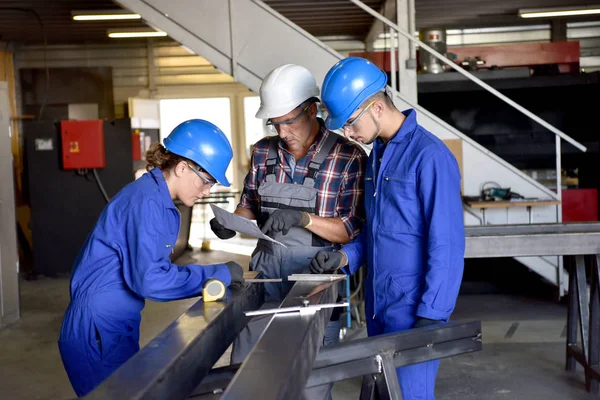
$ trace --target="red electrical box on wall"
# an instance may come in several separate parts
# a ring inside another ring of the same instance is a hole
[[[134,161],[137,161],[142,160],[141,147],[141,139],[140,130],[136,129],[135,129],[132,134],[132,157]]]
[[[105,155],[105,148],[103,126],[103,120],[89,120],[85,121],[61,121],[62,152],[63,166],[64,169],[85,169],[104,168],[106,164]]]

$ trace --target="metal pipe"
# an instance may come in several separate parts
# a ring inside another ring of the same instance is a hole
[[[390,66],[391,82],[391,86],[394,90],[398,90],[399,91],[397,88],[396,81],[396,69],[395,50],[394,52],[395,45],[394,30],[390,27],[389,31],[390,39]]]
[[[237,75],[236,71],[237,67],[237,57],[234,40],[234,20],[232,7],[233,3],[233,0],[229,0],[228,3],[229,18],[230,38],[231,65],[231,74],[235,81],[237,81]]]
[[[555,136],[556,176],[556,185],[557,189],[556,192],[557,198],[561,203],[561,204],[556,205],[556,214],[558,223],[562,223],[562,154],[561,142],[559,137]],[[562,256],[557,256],[557,278],[556,282],[558,283],[559,299],[564,295],[564,260]]]
[[[481,217],[479,216],[471,209],[464,204],[463,205],[463,210],[464,210],[469,214],[477,219],[480,223],[480,225],[483,225],[483,221]]]
[[[408,0],[408,29],[410,34],[414,34],[416,29],[415,20],[416,17],[415,12],[415,0]],[[416,47],[413,41],[409,41],[409,58],[416,61]]]
[[[556,168],[557,199],[560,201],[562,200],[562,157],[561,142],[559,138],[555,137],[556,166]],[[557,222],[562,222],[562,209],[559,204],[557,207]]]
[[[522,113],[571,144],[583,152],[587,151],[586,147],[581,144],[560,130],[534,114],[498,91],[478,78],[474,76],[429,46],[415,38],[410,34],[400,29],[399,26],[372,9],[359,0],[349,0],[365,11],[397,31],[404,36],[410,41],[418,45],[455,70],[467,78],[513,107]]]

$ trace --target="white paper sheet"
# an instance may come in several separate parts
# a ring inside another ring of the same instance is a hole
[[[257,238],[267,240],[287,248],[287,246],[282,243],[271,238],[263,233],[253,221],[252,221],[229,212],[211,203],[210,205],[217,221],[226,228],[238,232]]]

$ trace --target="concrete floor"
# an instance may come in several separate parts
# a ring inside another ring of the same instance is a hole
[[[495,285],[491,288],[477,282],[478,277],[468,273],[468,268],[453,320],[480,319],[483,324],[483,351],[442,360],[436,387],[437,400],[479,399],[552,400],[597,398],[585,392],[583,375],[580,366],[575,374],[564,372],[566,306],[550,299],[548,295],[527,297],[517,290],[512,293]],[[73,399],[74,394],[63,368],[56,343],[64,311],[68,303],[68,278],[27,281],[21,283],[22,320],[0,332],[0,399]],[[197,298],[167,303],[148,302],[143,314],[141,333],[141,346],[145,344],[194,303]],[[338,382],[334,387],[334,400],[357,399],[360,388],[360,379]],[[197,258],[206,264],[234,259],[241,263],[247,263],[248,257],[214,251],[184,256]],[[530,276],[518,278],[513,275],[512,282],[524,282],[530,291]],[[351,334],[357,338],[365,334],[359,328]]]

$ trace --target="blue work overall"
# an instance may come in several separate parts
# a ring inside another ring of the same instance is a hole
[[[304,228],[292,227],[286,236],[279,232],[269,235],[274,239],[286,245],[285,247],[260,239],[250,261],[250,270],[262,272],[262,278],[282,278],[284,283],[265,283],[265,304],[262,308],[271,308],[278,307],[292,287],[294,282],[288,282],[287,277],[292,274],[309,273],[310,260],[320,250],[337,250],[336,246],[325,246],[324,240]],[[278,150],[278,137],[270,140],[265,181],[260,184],[258,191],[260,197],[261,215],[258,220],[264,222],[274,211],[284,209],[302,211],[318,215],[318,191],[315,187],[315,180],[321,166],[335,144],[338,136],[331,132],[319,151],[314,156],[310,163],[307,175],[304,179],[303,184],[283,183],[276,182],[276,167],[279,163]],[[257,341],[272,316],[254,317],[235,340],[232,355],[232,363],[241,363]],[[340,321],[329,321],[323,342],[325,346],[339,343]],[[331,385],[324,385],[304,391],[305,399],[317,400],[330,398]]]
[[[141,314],[146,299],[157,301],[167,301],[199,296],[205,281],[210,278],[220,279],[228,286],[231,280],[227,266],[223,264],[182,266],[171,263],[170,257],[177,239],[180,225],[180,214],[173,202],[161,169],[155,168],[121,190],[105,208],[75,261],[70,284],[71,300],[65,314],[58,343],[64,366],[77,396],[83,396],[90,392],[139,350]]]

